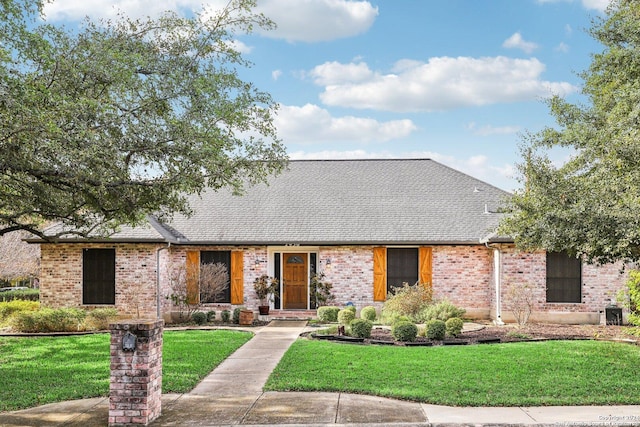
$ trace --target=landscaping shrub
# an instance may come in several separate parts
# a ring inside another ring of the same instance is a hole
[[[14,300],[18,300],[39,301],[39,289],[27,289],[23,290],[17,290],[2,292],[0,294],[0,302],[9,302]]]
[[[348,305],[344,308],[347,310],[351,310],[353,313],[354,315],[354,317],[357,311],[356,307],[354,306],[356,305]]]
[[[416,322],[421,311],[432,302],[432,292],[431,287],[420,284],[413,285],[411,286],[405,283],[402,287],[397,288],[387,296],[387,299],[382,309],[382,316],[386,323],[395,317],[400,316],[408,316],[412,321]]]
[[[457,337],[461,333],[463,326],[463,320],[459,318],[455,317],[448,319],[445,323],[446,335],[453,337]]]
[[[192,313],[192,320],[198,325],[203,325],[207,320],[207,314],[203,312],[199,311]]]
[[[109,323],[115,320],[118,316],[118,311],[114,308],[98,308],[88,312],[85,321],[85,328],[89,330],[105,330],[109,328]]]
[[[40,303],[36,301],[20,300],[13,300],[6,302],[0,302],[0,324],[6,321],[15,313],[26,311],[34,311],[39,309]]]
[[[207,322],[211,322],[215,321],[216,315],[216,311],[211,310],[206,313],[207,318]]]
[[[360,318],[363,319],[368,320],[372,322],[376,320],[377,315],[376,310],[376,308],[372,306],[367,306],[363,308],[362,309],[360,313]]]
[[[438,319],[444,322],[451,318],[457,317],[461,318],[465,315],[465,310],[455,306],[447,300],[443,300],[434,304],[430,304],[421,311],[418,317],[420,323],[426,323],[431,320]]]
[[[224,323],[229,323],[231,315],[231,312],[228,310],[223,310],[221,313],[221,318]]]
[[[364,319],[355,319],[350,323],[351,335],[359,338],[370,338],[373,325],[372,321]]]
[[[243,306],[239,306],[241,307],[236,307],[233,311],[232,319],[234,324],[239,324],[240,316],[240,312],[246,308]]]
[[[636,270],[630,270],[629,273],[629,278],[627,282],[628,289],[629,293],[629,307],[630,312],[628,318],[629,324],[636,326],[640,326],[640,271]]]
[[[417,325],[412,322],[408,321],[400,321],[392,326],[392,335],[395,340],[403,342],[411,342],[415,341],[418,331]]]
[[[338,313],[341,309],[339,307],[331,306],[322,306],[317,309],[317,316],[320,321],[330,323],[334,323],[338,321]]]
[[[86,311],[75,308],[65,308],[57,309],[43,308],[38,311],[28,312],[19,312],[12,318],[11,325],[13,328],[21,332],[70,332],[81,331],[85,329],[85,323]]]
[[[338,312],[338,322],[343,325],[349,325],[355,318],[355,312],[349,309],[343,309]]]
[[[445,322],[439,319],[432,319],[427,322],[425,326],[426,326],[426,337],[433,340],[442,340],[445,338],[446,330],[446,326]]]

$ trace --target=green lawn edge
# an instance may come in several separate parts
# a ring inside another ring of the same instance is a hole
[[[110,369],[109,333],[56,337],[0,337],[0,411],[10,411],[63,401],[95,397],[108,396]],[[251,332],[223,330],[189,330],[185,331],[163,331],[163,393],[184,393],[190,391],[210,372],[238,348],[254,336]]]
[[[553,341],[455,346],[416,347],[357,345],[299,339],[288,350],[267,381],[264,391],[316,391],[358,393],[450,406],[477,406],[630,405],[640,404],[640,377],[636,374],[640,361],[640,348],[629,344],[595,341]]]

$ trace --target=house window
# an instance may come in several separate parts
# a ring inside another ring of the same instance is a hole
[[[87,305],[102,304],[115,304],[115,249],[85,249],[83,252],[83,304]]]
[[[418,256],[418,248],[387,248],[387,292],[391,292],[395,287],[401,287],[405,282],[412,286],[418,282],[419,265]]]
[[[202,273],[202,267],[206,264],[214,264],[219,263],[226,266],[227,274],[228,278],[231,270],[231,251],[201,251],[200,254],[201,275]],[[231,303],[231,288],[229,282],[227,282],[226,287],[222,292],[215,295],[209,295],[205,292],[200,292],[200,300],[204,303]]]
[[[582,303],[581,286],[581,260],[570,256],[563,252],[548,252],[546,256],[546,284],[547,290],[546,297],[546,301],[550,303]]]

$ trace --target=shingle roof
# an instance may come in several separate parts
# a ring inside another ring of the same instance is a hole
[[[194,214],[189,218],[179,215],[158,231],[169,240],[175,243],[302,245],[359,244],[402,244],[477,243],[493,231],[499,220],[498,207],[509,196],[507,192],[429,159],[405,159],[401,160],[310,160],[291,161],[287,171],[269,179],[269,185],[262,184],[249,188],[243,196],[233,196],[229,190],[206,191],[200,196],[189,197]],[[154,228],[162,225],[154,221]]]

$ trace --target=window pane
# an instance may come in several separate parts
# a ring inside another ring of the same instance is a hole
[[[201,266],[208,264],[213,264],[220,263],[226,265],[227,275],[230,275],[231,255],[231,251],[202,251],[200,254],[200,262]],[[225,291],[214,297],[208,298],[201,294],[201,301],[207,303],[231,303],[231,292],[230,285],[228,282]]]
[[[547,302],[570,303],[578,303],[582,302],[581,289],[581,260],[571,257],[567,253],[549,252],[546,257],[547,261],[547,278],[546,282],[547,290]]]
[[[83,252],[83,304],[115,304],[115,249],[85,249]]]
[[[396,287],[400,287],[405,282],[413,286],[418,280],[418,248],[387,248],[387,290],[390,291]]]

